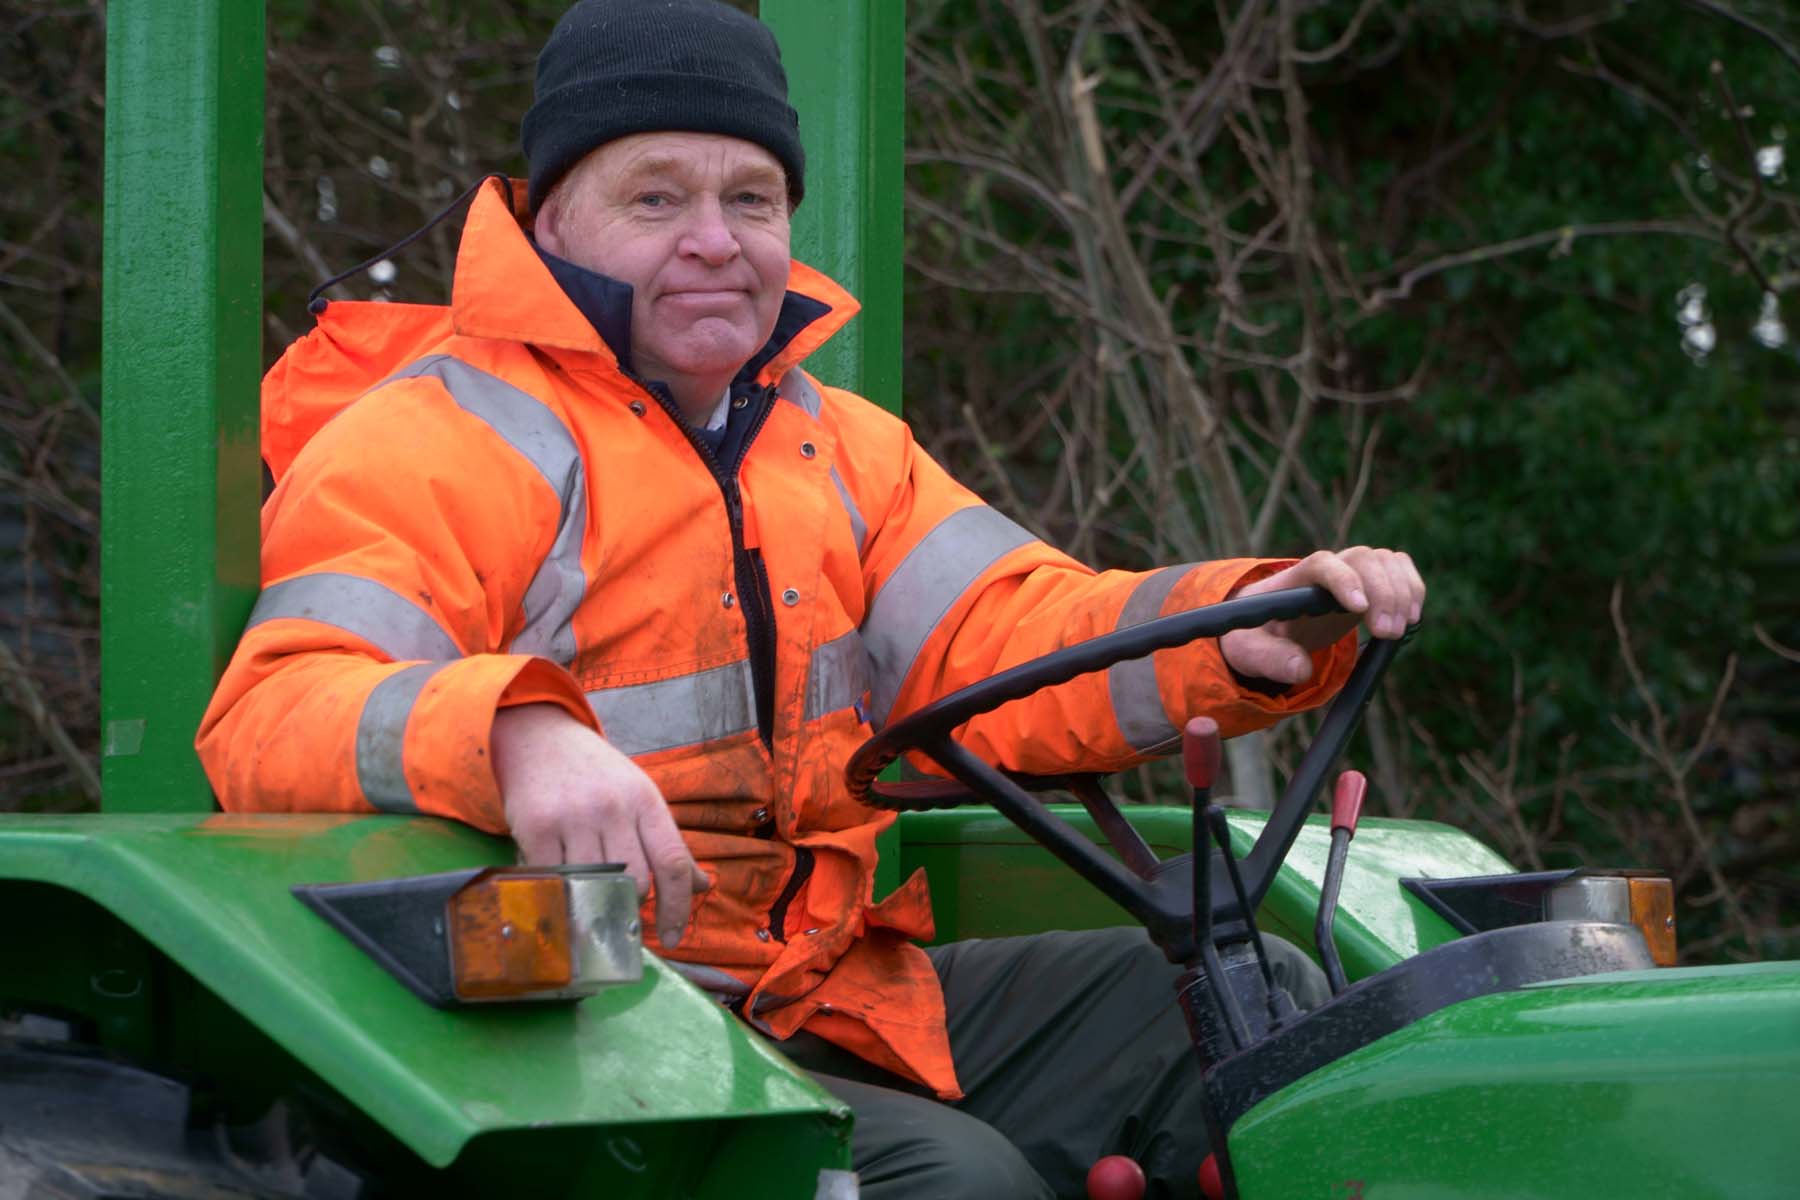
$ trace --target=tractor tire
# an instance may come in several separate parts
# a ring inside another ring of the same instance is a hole
[[[305,1165],[283,1145],[279,1153],[252,1161],[233,1149],[232,1132],[222,1127],[190,1128],[190,1090],[182,1083],[86,1050],[55,1044],[0,1038],[0,1200],[354,1200],[363,1190],[356,1176],[319,1157]]]

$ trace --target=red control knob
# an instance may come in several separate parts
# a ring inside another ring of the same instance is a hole
[[[1224,1200],[1224,1190],[1220,1172],[1215,1155],[1209,1154],[1203,1161],[1198,1173],[1199,1186],[1203,1196],[1210,1200]]]
[[[1341,773],[1336,783],[1332,807],[1332,829],[1346,829],[1353,837],[1367,788],[1367,779],[1361,772],[1351,769]]]
[[[1195,717],[1187,722],[1182,739],[1182,755],[1187,782],[1195,789],[1210,789],[1217,777],[1220,763],[1221,748],[1218,723],[1210,717]]]
[[[1086,1189],[1089,1200],[1142,1200],[1146,1190],[1146,1177],[1141,1167],[1131,1158],[1121,1155],[1112,1155],[1098,1159],[1090,1169],[1086,1178]]]

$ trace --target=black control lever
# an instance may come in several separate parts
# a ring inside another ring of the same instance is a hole
[[[1333,927],[1349,842],[1353,836],[1367,788],[1367,779],[1361,772],[1351,769],[1341,773],[1335,785],[1332,810],[1331,844],[1321,889],[1319,907],[1315,927],[1315,939],[1321,962],[1334,997],[1346,989],[1347,981],[1335,943]]]
[[[1244,926],[1264,984],[1264,993],[1272,1027],[1280,1025],[1283,1015],[1277,1000],[1278,990],[1267,953],[1254,917],[1254,909],[1246,895],[1244,883],[1231,845],[1230,832],[1223,808],[1217,805],[1209,805],[1206,810],[1206,818],[1221,854],[1241,913],[1245,914]]]
[[[1183,771],[1192,790],[1193,934],[1205,987],[1214,1012],[1231,1038],[1234,1049],[1241,1049],[1254,1039],[1225,975],[1215,944],[1210,871],[1211,864],[1210,837],[1207,816],[1221,755],[1219,730],[1215,719],[1198,716],[1187,722],[1182,734]]]

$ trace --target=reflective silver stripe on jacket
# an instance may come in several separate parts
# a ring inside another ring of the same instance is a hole
[[[587,590],[580,559],[586,523],[585,468],[571,432],[551,409],[524,390],[448,355],[431,355],[407,365],[389,379],[428,377],[439,379],[458,406],[484,422],[533,465],[559,499],[559,528],[547,555],[526,590],[523,600],[524,626],[509,648],[515,653],[541,655],[565,666],[573,662],[576,650],[572,619]]]
[[[848,515],[859,554],[866,553],[868,534],[867,524],[835,466],[830,469],[830,478],[837,490]]]
[[[853,630],[816,647],[811,654],[805,695],[804,718],[807,722],[858,704],[869,690],[871,678],[868,656],[860,632]]]
[[[986,504],[961,509],[944,518],[916,544],[874,597],[861,629],[873,670],[871,724],[881,728],[924,643],[949,610],[977,578],[1005,554],[1036,539],[1027,531]]]
[[[809,378],[797,367],[783,375],[776,388],[782,399],[793,404],[815,420],[819,420],[822,412],[822,395]],[[830,477],[839,494],[850,521],[859,553],[866,552],[868,531],[866,522],[842,478],[834,465],[830,472]]]
[[[379,648],[393,661],[446,660],[461,655],[451,636],[422,607],[383,584],[367,578],[344,573],[323,572],[290,578],[264,589],[255,603],[246,629],[274,619],[299,618],[327,624],[350,633]]]
[[[789,370],[778,380],[777,391],[782,399],[794,404],[815,420],[820,418],[822,410],[822,395],[803,371],[796,367]]]
[[[600,723],[605,738],[629,757],[714,741],[757,729],[752,673],[747,660],[663,680],[588,691],[587,698]]]
[[[427,681],[449,663],[429,662],[407,667],[384,678],[369,694],[356,727],[355,750],[357,779],[365,800],[372,806],[386,812],[410,814],[418,813],[405,778],[403,752],[406,727],[418,698]]]
[[[1125,740],[1139,752],[1151,752],[1179,735],[1167,716],[1159,694],[1152,656],[1115,663],[1106,674],[1115,719]],[[1171,591],[1194,564],[1161,568],[1146,575],[1130,593],[1116,623],[1115,632],[1158,618]]]

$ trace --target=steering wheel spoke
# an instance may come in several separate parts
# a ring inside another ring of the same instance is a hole
[[[1161,938],[1175,933],[1182,920],[1159,893],[1165,890],[1146,880],[1140,879],[1049,809],[1008,776],[947,737],[936,747],[933,757],[956,777],[988,801],[1012,822],[1151,930],[1153,937]]]
[[[1080,776],[1067,779],[1067,788],[1081,803],[1097,827],[1128,868],[1140,878],[1148,880],[1154,876],[1159,860],[1134,826],[1127,820],[1101,786],[1097,776]]]

